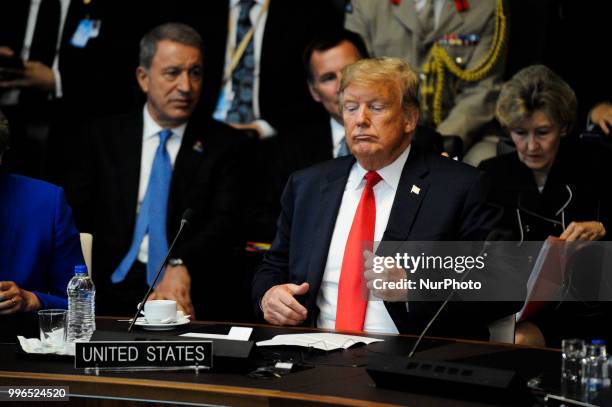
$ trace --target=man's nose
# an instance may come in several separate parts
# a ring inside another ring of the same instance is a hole
[[[362,126],[369,126],[370,122],[370,116],[369,111],[366,105],[365,104],[360,106],[357,112],[357,125]]]
[[[184,93],[189,93],[192,91],[193,87],[189,73],[185,70],[178,78],[178,90]]]

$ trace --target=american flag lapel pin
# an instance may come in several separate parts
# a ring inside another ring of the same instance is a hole
[[[411,189],[411,193],[418,195],[419,195],[420,191],[420,188],[418,186],[414,185],[413,185]]]
[[[204,149],[204,147],[202,141],[198,140],[194,143],[194,144],[192,148],[196,153],[202,153]]]

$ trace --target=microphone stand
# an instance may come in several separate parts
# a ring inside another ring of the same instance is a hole
[[[147,292],[140,303],[138,307],[137,311],[132,320],[128,329],[128,333],[131,333],[138,317],[144,307],[145,303],[147,299],[151,293],[160,276],[163,269],[166,264],[174,246],[177,241],[183,230],[185,225],[189,224],[189,219],[192,212],[190,209],[187,209],[184,214],[178,231],[162,263],[161,264],[153,282],[150,286]]]
[[[421,342],[433,323],[437,318],[451,298],[457,291],[455,287],[441,305],[425,327],[419,336],[416,342],[413,346],[407,358],[412,358],[414,354]],[[483,247],[478,256],[482,255],[486,249],[490,246],[490,242],[488,239],[484,242]],[[472,269],[468,269],[463,275],[459,282],[461,284],[470,273]]]
[[[421,341],[429,330],[431,326],[438,316],[455,293],[457,290],[455,287],[447,297],[434,315],[429,321],[421,333],[416,342],[413,346],[407,358],[412,358]],[[471,269],[467,270],[460,280],[459,283],[463,282],[466,277],[470,273]]]

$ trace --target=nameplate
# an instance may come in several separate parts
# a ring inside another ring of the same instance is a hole
[[[208,369],[212,367],[212,340],[200,340],[198,341],[105,341],[77,342],[75,348],[75,368],[111,368],[115,369],[130,368],[142,368],[153,369],[157,367],[161,369],[189,367]]]

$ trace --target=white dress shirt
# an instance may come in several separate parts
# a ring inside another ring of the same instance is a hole
[[[260,69],[261,53],[265,27],[268,11],[261,12],[265,0],[256,0],[249,14],[252,25],[256,27],[252,38],[254,50],[253,114],[256,120],[254,121],[263,130],[262,139],[276,135],[276,130],[266,121],[260,117],[259,94]],[[230,0],[229,21],[227,42],[225,59],[224,78],[228,75],[234,50],[240,44],[236,44],[236,35],[239,13],[240,15],[240,0]],[[222,121],[226,120],[227,114],[234,98],[231,75],[222,90],[222,95],[220,96],[223,100],[218,103],[214,115],[215,119]]]
[[[58,56],[62,38],[63,29],[71,0],[60,0],[61,11],[60,16],[60,22],[57,41],[56,42],[56,50],[54,60],[51,68],[53,72],[55,80],[55,90],[54,95],[57,99],[63,96],[61,81],[58,65],[59,60]],[[20,57],[26,62],[29,58],[30,52],[41,2],[41,0],[31,0],[24,40]],[[20,89],[14,89],[0,95],[0,105],[9,106],[18,104]]]
[[[143,140],[141,152],[141,160],[137,212],[138,212],[144,199],[148,185],[155,154],[159,145],[160,141],[158,134],[163,129],[151,116],[148,110],[148,104],[145,104],[143,111]],[[176,160],[187,124],[186,123],[171,129],[172,133],[167,142],[166,146],[173,167]],[[139,250],[138,260],[143,263],[147,263],[148,259],[148,233],[144,237]]]
[[[345,130],[343,125],[337,121],[332,117],[330,118],[331,134],[332,132],[333,158],[337,158],[342,144],[345,137]]]
[[[433,1],[434,13],[434,28],[437,29],[440,22],[440,18],[443,6],[445,0],[430,0]],[[428,0],[414,0],[416,10],[420,13],[424,9],[425,5]]]
[[[335,225],[329,249],[321,286],[317,299],[317,305],[320,311],[317,321],[317,327],[335,329],[336,310],[338,294],[338,286],[345,247],[359,202],[366,183],[364,177],[367,171],[356,162],[351,169],[345,188]],[[376,220],[374,236],[374,242],[381,240],[386,229],[402,171],[410,151],[410,145],[393,163],[377,171],[383,179],[373,188],[376,204]],[[382,300],[375,298],[371,293],[367,306],[364,325],[364,330],[372,332],[399,333]]]

